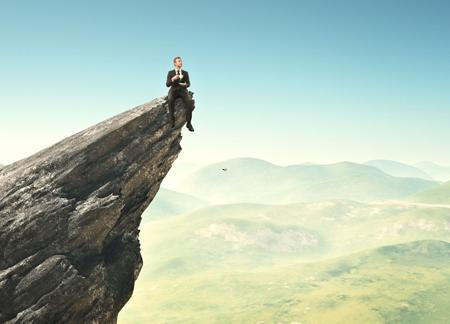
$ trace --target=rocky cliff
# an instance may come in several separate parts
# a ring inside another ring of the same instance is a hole
[[[138,237],[141,215],[150,203],[157,192],[163,179],[181,150],[181,130],[185,122],[185,110],[181,99],[176,100],[176,127],[172,129],[170,125],[166,97],[161,97],[96,124],[24,159],[3,167],[0,171],[0,323],[115,323],[119,311],[131,296],[135,281],[143,264]]]

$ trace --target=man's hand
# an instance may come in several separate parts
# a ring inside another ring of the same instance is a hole
[[[179,75],[176,75],[170,79],[173,81],[174,81],[180,78]]]
[[[182,86],[186,86],[187,85],[186,82],[180,83],[182,82],[178,83],[178,84]]]

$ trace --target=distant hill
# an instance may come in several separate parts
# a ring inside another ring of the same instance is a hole
[[[450,243],[438,240],[418,240],[405,243],[379,247],[324,261],[283,265],[256,271],[214,271],[193,275],[154,277],[142,272],[137,281],[133,296],[119,315],[119,322],[192,323],[356,323],[447,323],[450,316],[448,302],[450,295]]]
[[[425,203],[440,204],[450,204],[450,181],[435,188],[432,188],[418,193],[408,198],[408,200]]]
[[[402,177],[419,178],[429,180],[434,180],[432,177],[422,170],[416,167],[406,164],[395,161],[387,160],[371,160],[364,163],[364,164],[375,167],[381,170],[386,173],[396,177]]]
[[[324,259],[379,246],[423,239],[437,239],[450,241],[450,208],[440,207],[422,207],[401,202],[377,203],[370,204],[339,200],[282,205],[271,205],[246,203],[219,205],[203,207],[189,213],[145,224],[141,228],[141,242],[142,250],[149,254],[144,271],[153,276],[161,276],[191,274],[211,270],[245,271],[269,266]]]
[[[198,208],[206,205],[206,202],[196,197],[161,187],[157,193],[154,199],[148,208],[142,215],[142,222],[144,223],[149,221],[173,216],[179,214],[192,211]]]
[[[414,178],[401,178],[392,176],[374,167],[350,162],[343,162],[325,165],[307,164],[280,166],[256,158],[235,158],[206,166],[201,168],[189,176],[176,187],[177,191],[188,193],[206,200],[212,203],[230,203],[243,202],[266,203],[289,203],[305,201],[315,201],[329,199],[346,199],[366,202],[375,200],[392,199],[399,199],[423,190],[437,186],[439,182]]]
[[[438,165],[432,162],[421,162],[414,165],[424,171],[436,180],[443,181],[445,182],[450,181],[450,166],[444,166]]]

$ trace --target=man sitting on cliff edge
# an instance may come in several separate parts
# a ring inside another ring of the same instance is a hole
[[[193,100],[191,99],[187,89],[190,85],[189,75],[187,71],[181,69],[182,65],[181,57],[178,56],[173,59],[174,69],[169,71],[167,75],[166,86],[170,88],[168,94],[168,99],[169,111],[171,119],[172,127],[175,127],[175,118],[174,111],[175,99],[179,97],[183,99],[186,109],[186,120],[187,122],[186,127],[191,131],[195,131],[191,123],[192,113],[193,107]]]

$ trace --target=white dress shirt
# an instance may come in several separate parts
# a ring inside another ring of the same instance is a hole
[[[180,75],[180,79],[184,78],[183,77],[182,71],[181,68],[177,69],[176,67],[175,70],[175,74],[179,73],[176,71],[179,71]]]

